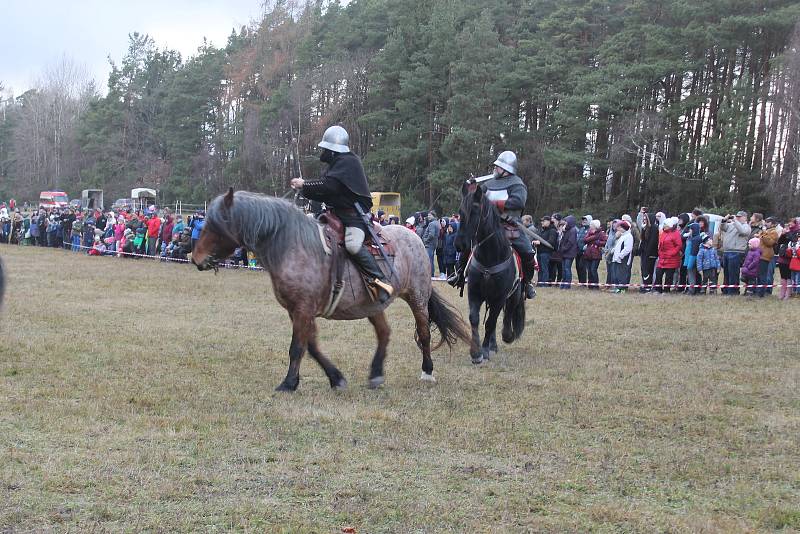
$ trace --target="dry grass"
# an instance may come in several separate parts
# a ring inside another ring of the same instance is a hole
[[[350,380],[350,390],[332,393],[321,370],[305,359],[300,390],[294,395],[272,393],[286,372],[289,319],[270,295],[266,274],[248,272],[200,273],[186,266],[79,256],[54,250],[0,247],[10,278],[0,344],[0,531],[60,530],[226,530],[336,532],[349,525],[361,532],[458,531],[751,531],[800,528],[800,399],[798,389],[797,303],[742,298],[615,295],[542,289],[530,310],[525,338],[482,367],[471,366],[466,348],[434,354],[438,386],[418,383],[420,357],[412,338],[412,316],[403,303],[392,306],[393,339],[387,364],[387,387],[373,392],[364,387],[375,338],[367,321],[321,324],[322,345]]]

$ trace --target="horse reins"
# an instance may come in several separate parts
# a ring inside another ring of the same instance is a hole
[[[494,234],[489,232],[481,241],[471,246],[471,260],[476,263],[476,268],[478,268],[486,275],[495,274],[505,268],[505,264],[513,257],[513,252],[510,252],[508,257],[497,264],[489,267],[482,266],[475,257],[475,253],[479,247],[489,240]],[[480,211],[479,221],[476,227],[470,243],[474,243],[475,240],[480,227],[480,224],[488,219],[489,212],[489,208],[487,205],[485,216],[483,203],[479,204],[473,201],[473,204],[478,204]]]

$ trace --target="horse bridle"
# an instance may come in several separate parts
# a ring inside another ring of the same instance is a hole
[[[208,225],[209,230],[219,235],[223,235],[233,241],[237,246],[241,246],[240,240],[225,228],[223,228],[216,223],[212,217],[207,217],[204,225]],[[204,270],[211,267],[217,275],[221,261],[221,260],[218,256],[218,245],[215,243],[211,251],[204,260],[201,266]],[[222,219],[224,222],[229,224],[231,221]]]
[[[487,220],[490,208],[487,206],[484,215],[484,209],[483,202],[479,203],[473,200],[472,204],[479,206],[479,220],[475,227],[475,229],[470,241],[471,247],[470,246],[472,259],[477,262],[474,258],[475,253],[479,247],[489,240],[493,235],[492,233],[488,233],[483,239],[474,245],[481,223]],[[492,266],[487,267],[481,266],[485,270],[491,269],[503,265],[509,261],[509,259],[513,257],[513,252],[510,252],[508,257]]]
[[[490,239],[494,234],[490,233],[480,240],[477,245],[473,244],[478,237],[478,229],[480,231],[481,223],[484,222],[489,215],[489,206],[486,207],[486,213],[484,216],[483,207],[483,203],[473,201],[472,204],[477,205],[479,210],[478,224],[475,225],[475,230],[470,241],[470,249],[474,255],[476,250]],[[506,258],[502,263],[508,261],[508,258]]]

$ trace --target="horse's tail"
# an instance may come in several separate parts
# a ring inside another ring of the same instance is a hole
[[[471,344],[471,333],[469,328],[456,308],[442,297],[436,290],[432,288],[430,297],[428,303],[428,311],[429,323],[434,325],[438,328],[441,338],[432,350],[436,350],[445,343],[451,348],[459,339]]]
[[[502,334],[502,338],[504,342],[509,344],[518,339],[522,336],[524,330],[526,313],[525,306],[524,288],[518,288],[512,297],[507,300],[504,306],[504,317]]]

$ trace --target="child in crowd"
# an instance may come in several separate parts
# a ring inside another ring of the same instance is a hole
[[[135,250],[134,241],[134,232],[130,228],[126,228],[123,235],[122,239],[119,241],[117,249],[118,251],[118,256],[125,257],[133,257],[129,254],[133,254]]]
[[[758,279],[758,270],[761,257],[760,238],[753,238],[748,241],[748,246],[749,250],[746,256],[741,269],[741,279],[746,285],[744,295],[748,294],[755,295],[755,285]]]
[[[105,254],[106,250],[106,246],[99,235],[95,235],[94,242],[92,248],[88,252],[89,255],[96,256],[100,256]]]
[[[704,294],[707,287],[709,295],[715,293],[718,276],[718,271],[720,267],[720,262],[719,257],[713,245],[713,236],[702,233],[700,237],[701,243],[696,260],[697,269],[702,275],[702,286]]]
[[[784,300],[788,299],[791,294],[797,295],[800,294],[800,232],[795,232],[793,240],[788,243],[786,255],[789,259],[789,268],[791,276],[791,281],[794,287],[793,290],[788,290]]]

